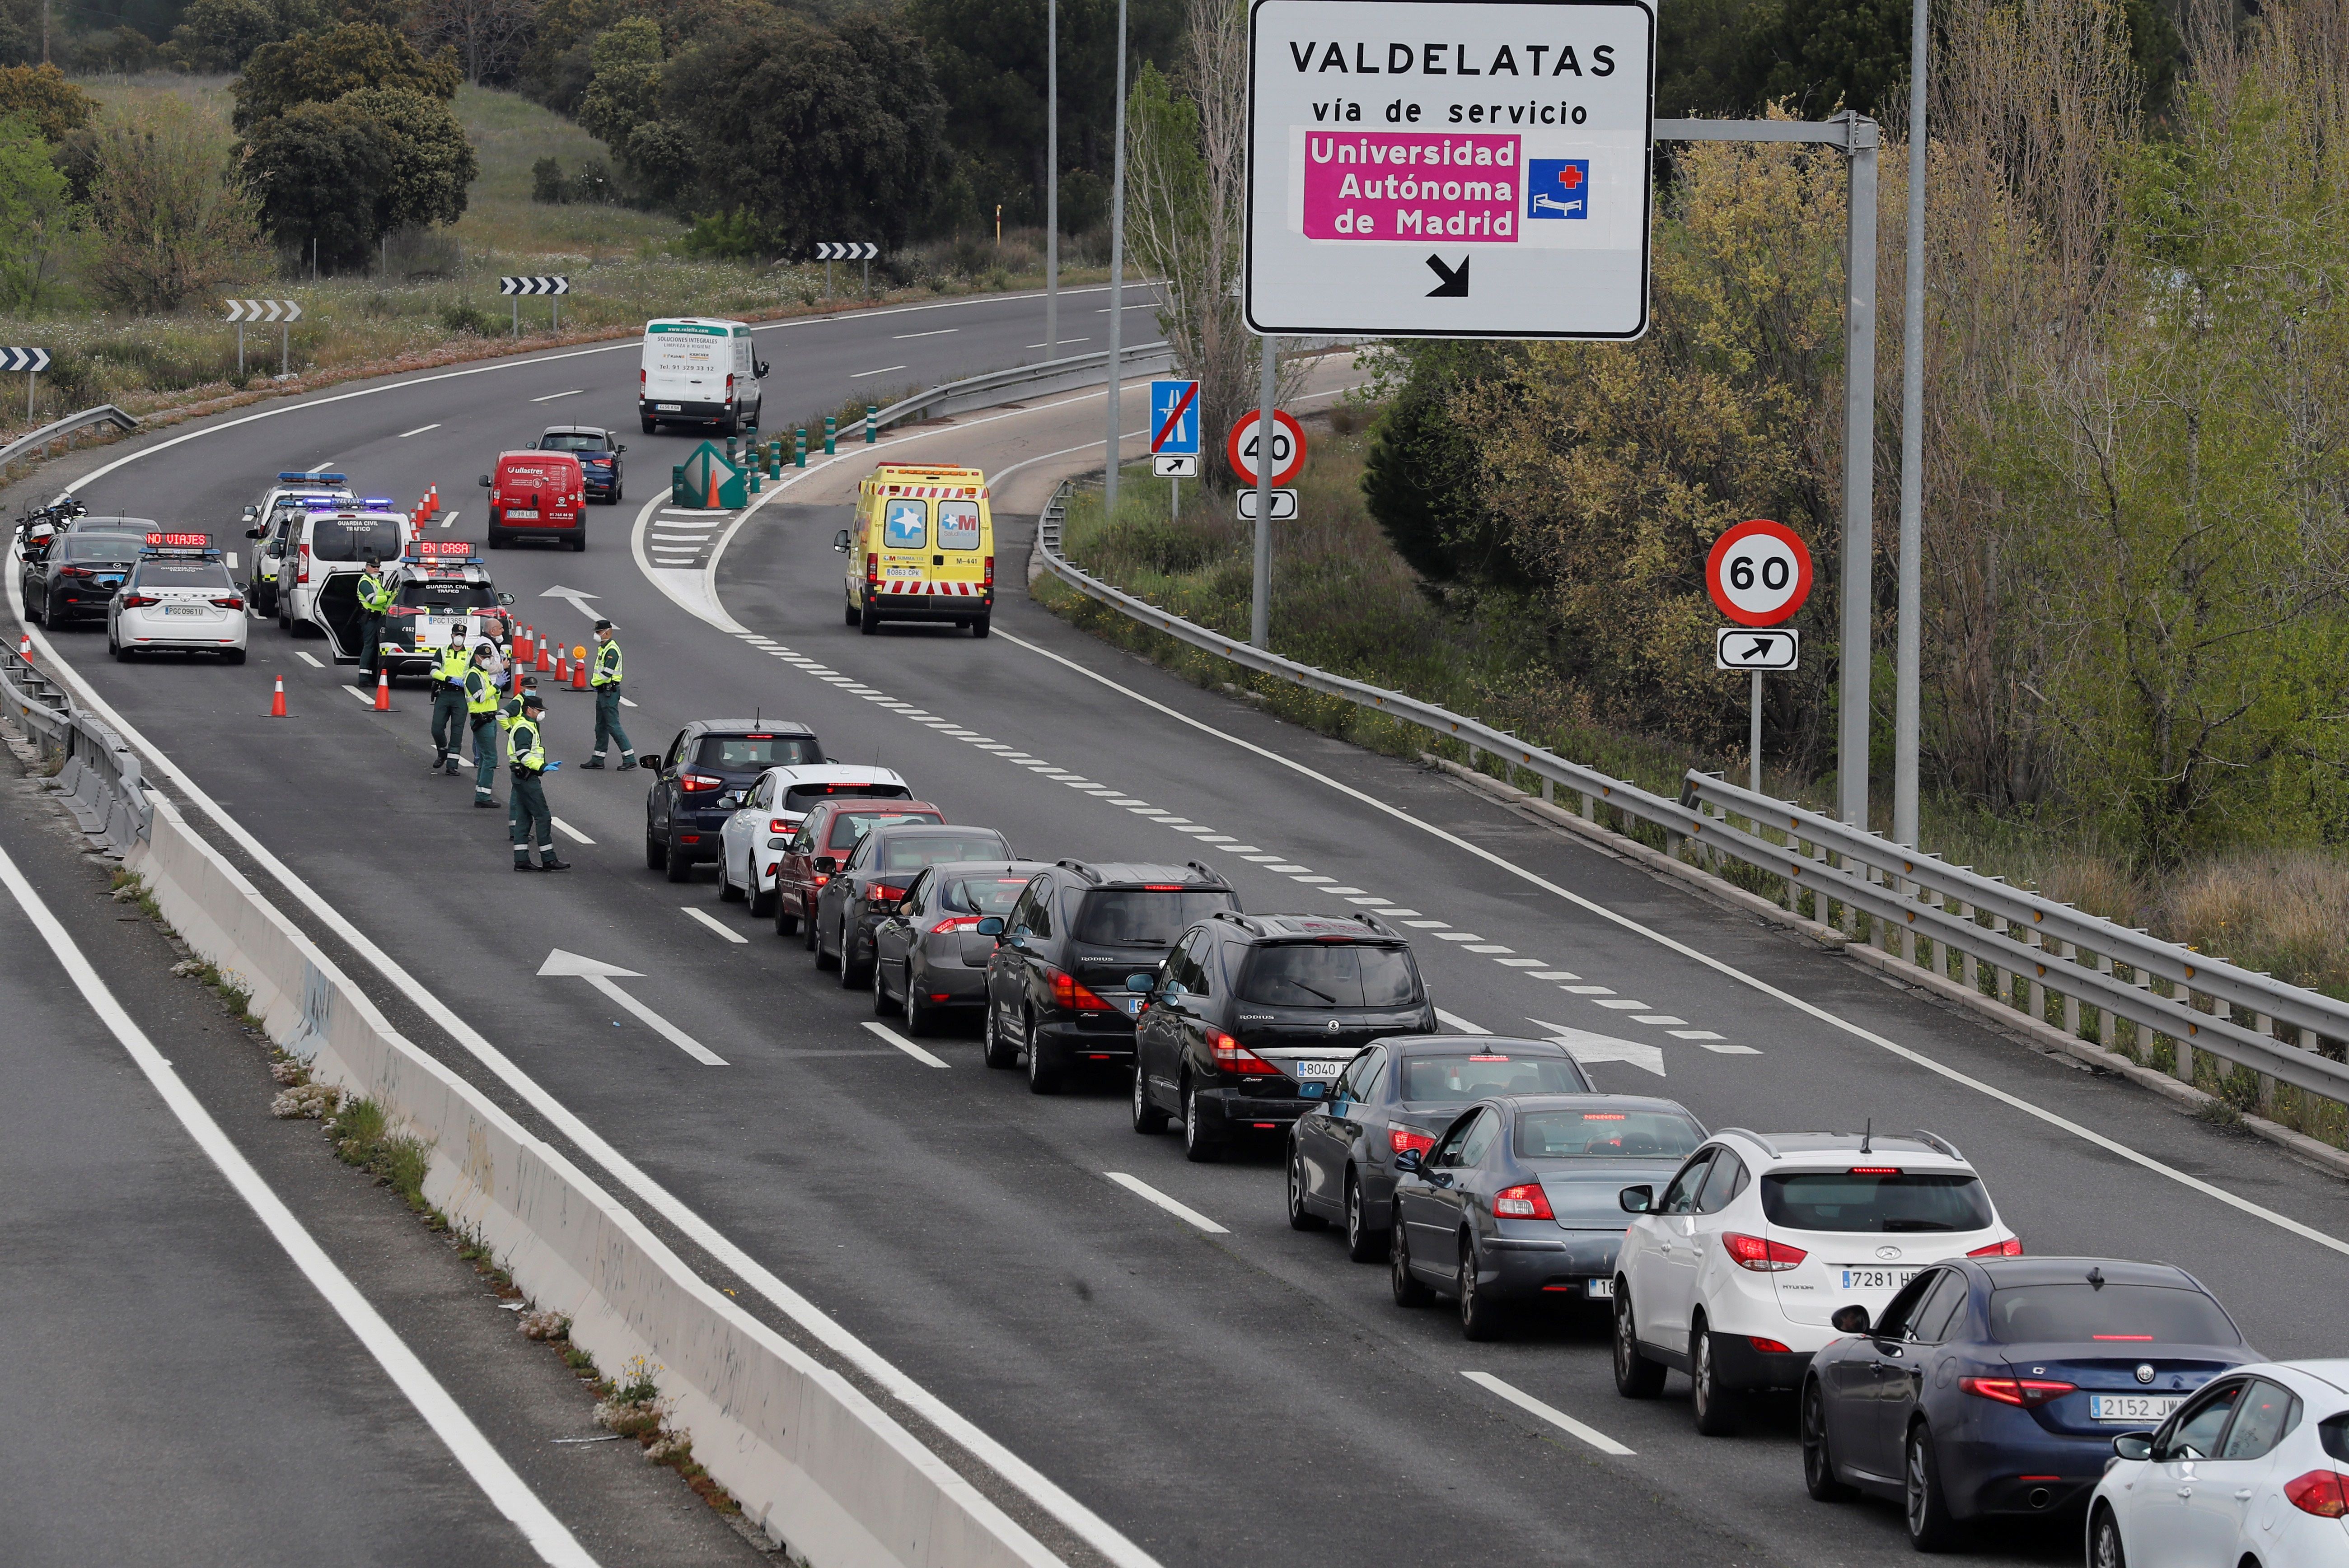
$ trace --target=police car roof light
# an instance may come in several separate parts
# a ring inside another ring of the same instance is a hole
[[[367,497],[362,499],[363,505],[371,508],[391,509],[395,504],[391,497]]]
[[[318,484],[343,484],[347,482],[347,476],[339,473],[325,473],[311,471],[281,471],[276,477],[282,481],[295,482],[305,481]]]

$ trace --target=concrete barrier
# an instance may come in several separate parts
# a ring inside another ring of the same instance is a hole
[[[641,1357],[660,1390],[672,1429],[691,1435],[694,1457],[740,1501],[749,1517],[816,1568],[1047,1568],[1060,1560],[845,1379],[757,1320],[694,1274],[656,1236],[568,1160],[395,1030],[371,1001],[235,868],[190,829],[169,799],[151,795],[152,832],[128,861],[190,948],[243,985],[272,1040],[307,1063],[314,1079],[372,1099],[431,1149],[425,1195],[460,1227],[480,1237],[537,1305],[570,1316],[572,1339],[611,1375]]]

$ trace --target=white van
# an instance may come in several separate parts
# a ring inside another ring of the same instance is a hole
[[[278,578],[277,614],[281,627],[291,632],[308,623],[328,638],[336,662],[356,663],[362,650],[357,585],[369,558],[390,569],[407,550],[413,528],[409,519],[393,509],[389,498],[364,498],[357,502],[312,501],[293,521]]]
[[[761,380],[770,366],[757,360],[749,325],[738,321],[710,318],[668,318],[647,322],[640,363],[639,409],[643,431],[652,435],[661,424],[708,426],[727,436],[759,426],[762,402]]]

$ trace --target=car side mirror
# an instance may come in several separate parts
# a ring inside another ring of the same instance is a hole
[[[989,915],[981,919],[975,927],[976,934],[984,936],[999,937],[1005,929],[1004,922],[1001,917]]]
[[[815,857],[812,862],[812,870],[821,874],[830,875],[837,872],[838,862],[835,857],[826,855]]]
[[[258,528],[251,528],[244,531],[244,537],[251,539],[260,539],[264,537],[264,531]]]
[[[1653,1201],[1653,1189],[1650,1184],[1624,1187],[1619,1193],[1619,1206],[1626,1212],[1637,1214],[1651,1212]]]
[[[616,454],[624,453],[627,449],[625,444],[616,444],[613,449]]]
[[[851,548],[851,536],[848,531],[842,530],[836,532],[832,547],[837,552],[847,552]]]
[[[1869,1327],[1869,1315],[1864,1306],[1853,1305],[1837,1309],[1831,1316],[1831,1326],[1840,1333],[1849,1335],[1866,1335]]]
[[[243,511],[241,515],[243,520],[248,521],[254,521],[258,517],[258,508],[254,506],[246,506]]]
[[[496,602],[502,606],[512,606],[515,602],[514,596],[508,593],[499,593],[496,596]]]
[[[754,361],[753,369],[755,377],[761,379],[770,373],[770,365],[766,362]]]
[[[1157,989],[1158,979],[1154,973],[1137,971],[1128,974],[1124,978],[1125,986],[1130,991],[1142,993],[1145,995],[1152,994]]]
[[[482,488],[490,488],[492,482],[490,475],[481,475],[479,480],[479,485]]]
[[[2112,1447],[2116,1457],[2123,1460],[2142,1461],[2151,1458],[2153,1450],[2153,1434],[2147,1430],[2118,1434],[2112,1440]]]
[[[1394,1165],[1399,1171],[1416,1173],[1421,1171],[1423,1161],[1423,1152],[1415,1148],[1402,1151],[1394,1156]]]

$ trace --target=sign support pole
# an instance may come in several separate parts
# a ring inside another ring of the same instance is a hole
[[[1844,532],[1840,579],[1839,700],[1837,764],[1838,815],[1846,824],[1866,830],[1868,822],[1872,595],[1872,464],[1873,460],[1878,139],[1875,122],[1847,110],[1835,118],[1847,129],[1850,180],[1847,232]]]
[[[1179,521],[1179,479],[1170,478],[1170,521]]]
[[[237,324],[237,339],[238,373],[241,378],[245,374],[245,354],[244,327],[241,318]]]
[[[1762,793],[1763,695],[1763,675],[1757,668],[1751,673],[1751,708],[1749,736],[1749,788],[1756,794]]]
[[[33,420],[35,410],[35,387],[38,372],[27,371],[27,417],[28,424]]]
[[[1117,506],[1120,449],[1123,295],[1123,232],[1124,215],[1127,0],[1119,0],[1116,41],[1114,137],[1110,273],[1110,304],[1104,520],[1114,520]]]
[[[1256,442],[1257,510],[1255,523],[1253,583],[1249,644],[1260,650],[1268,650],[1271,494],[1276,427],[1273,416],[1276,393],[1277,338],[1268,335],[1260,339],[1259,404]]]
[[[281,323],[281,378],[290,373],[290,322]]]
[[[1048,0],[1047,194],[1046,289],[1045,299],[1046,332],[1045,346],[1047,362],[1057,357],[1059,244],[1058,219],[1057,37],[1057,0]]]
[[[1919,842],[1919,743],[1921,665],[1921,453],[1923,412],[1924,275],[1927,157],[1926,121],[1929,78],[1928,0],[1912,0],[1902,372],[1899,534],[1897,571],[1896,683],[1894,730],[1893,839],[1912,848]]]

